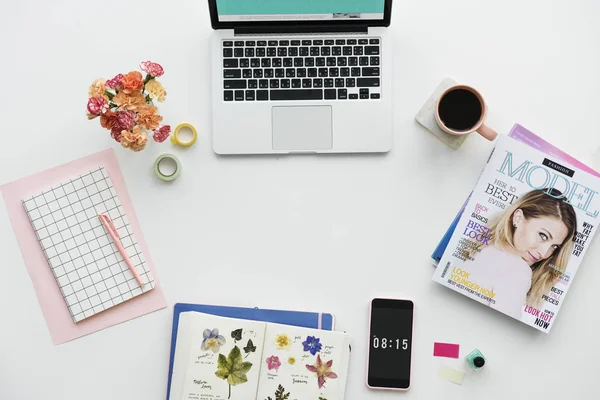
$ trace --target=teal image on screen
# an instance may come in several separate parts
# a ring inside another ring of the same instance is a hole
[[[284,14],[323,14],[346,13],[384,13],[385,0],[217,0],[217,10],[220,15],[261,15]]]

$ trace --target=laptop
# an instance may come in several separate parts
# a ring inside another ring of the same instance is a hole
[[[218,154],[356,153],[388,152],[392,145],[392,56],[388,28],[391,20],[392,0],[208,0],[213,30],[212,40],[212,126],[213,150]]]

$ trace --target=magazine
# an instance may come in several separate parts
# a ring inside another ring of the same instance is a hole
[[[600,177],[600,173],[580,162],[561,150],[557,148],[543,139],[519,124],[515,124],[509,133],[508,136],[527,144],[542,151],[548,155],[579,168],[595,176]],[[433,252],[431,257],[435,268],[441,259],[452,235],[470,197],[469,195],[442,238]]]
[[[600,208],[600,178],[508,136],[500,136],[452,234],[447,247],[433,276],[433,280],[543,332],[550,332],[561,305],[590,244],[595,234]]]

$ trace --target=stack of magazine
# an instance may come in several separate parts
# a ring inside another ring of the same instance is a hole
[[[600,174],[517,124],[510,133],[499,137],[476,185],[431,256],[436,267],[433,280],[441,284],[543,332],[550,331],[582,260],[596,232],[600,210]]]

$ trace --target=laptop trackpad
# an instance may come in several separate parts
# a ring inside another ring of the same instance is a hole
[[[332,149],[332,106],[281,106],[283,107],[272,107],[272,124],[273,146],[273,150],[286,150],[299,151]]]

